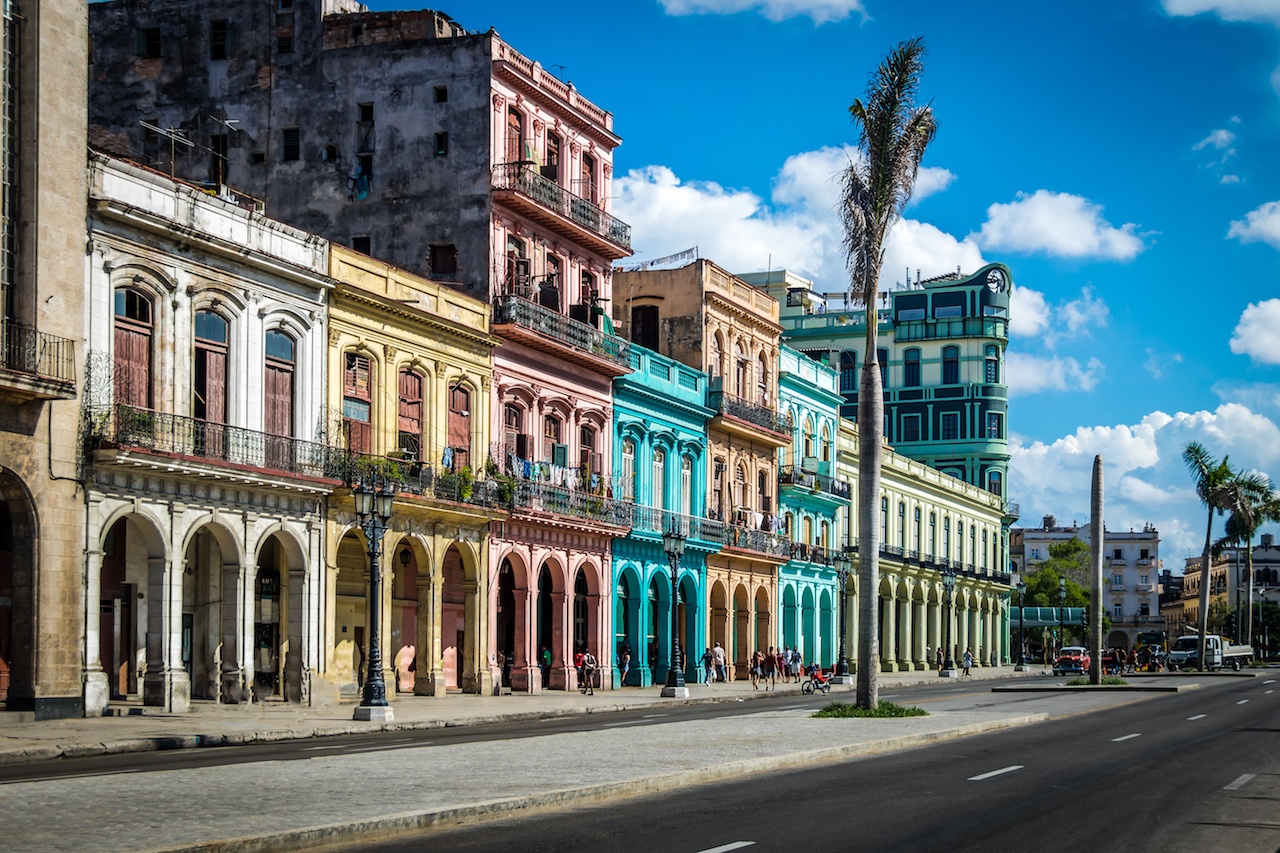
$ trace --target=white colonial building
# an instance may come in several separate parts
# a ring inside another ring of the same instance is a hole
[[[110,700],[131,698],[175,712],[186,709],[192,698],[242,702],[252,692],[306,702],[312,674],[323,666],[321,612],[324,590],[323,507],[335,483],[325,476],[328,456],[323,446],[327,292],[328,242],[192,186],[125,162],[93,154],[90,163],[90,244],[86,273],[86,338],[90,353],[85,402],[87,532],[85,586],[85,713],[99,714]]]

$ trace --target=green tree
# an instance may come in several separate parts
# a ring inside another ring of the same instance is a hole
[[[872,709],[878,706],[878,572],[879,526],[875,517],[880,505],[880,472],[882,457],[883,392],[877,356],[877,326],[876,299],[883,260],[885,238],[912,195],[921,160],[937,129],[931,106],[916,107],[914,101],[923,67],[924,43],[919,37],[900,43],[881,63],[869,80],[865,99],[856,99],[848,110],[859,131],[859,154],[843,173],[841,208],[847,264],[851,272],[850,294],[864,307],[866,318],[865,352],[858,400],[859,458],[858,528],[859,532],[859,624],[857,701],[861,708]]]
[[[1262,503],[1270,489],[1265,477],[1256,474],[1236,472],[1225,455],[1221,461],[1215,460],[1199,442],[1190,442],[1184,448],[1182,457],[1193,479],[1198,496],[1207,509],[1206,537],[1202,557],[1202,581],[1200,586],[1198,659],[1202,672],[1207,666],[1207,638],[1210,613],[1209,598],[1211,583],[1211,559],[1213,547],[1212,528],[1215,513],[1219,515],[1234,511],[1248,502]]]
[[[1229,545],[1243,546],[1245,553],[1245,568],[1249,591],[1247,601],[1252,602],[1252,580],[1253,576],[1252,547],[1253,538],[1264,523],[1280,521],[1280,499],[1265,478],[1260,478],[1265,487],[1261,493],[1242,492],[1236,505],[1232,507],[1226,521],[1224,535],[1213,545],[1214,557]],[[1243,626],[1237,625],[1234,613],[1230,630],[1236,641],[1252,644],[1253,613],[1248,609]],[[1240,583],[1241,579],[1232,577],[1228,586]]]

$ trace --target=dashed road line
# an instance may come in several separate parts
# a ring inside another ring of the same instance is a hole
[[[1225,790],[1232,791],[1237,790],[1254,778],[1255,778],[1255,774],[1243,774],[1223,788]]]
[[[1014,765],[1000,769],[968,778],[968,781],[980,781],[1011,772],[1023,769],[1024,765]]]
[[[1276,679],[1270,679],[1263,682],[1264,685],[1267,685],[1276,683]]]
[[[1187,718],[1188,721],[1193,721],[1201,719],[1206,717],[1208,715],[1203,713]]]
[[[754,846],[755,842],[751,841],[738,841],[712,848],[708,848],[698,853],[725,853],[747,847]]]
[[[646,721],[642,719],[640,720],[636,720],[606,724],[602,727],[608,728],[609,727],[616,727],[629,726],[642,724]]]
[[[1241,699],[1243,700],[1239,700],[1236,704],[1238,705],[1242,705],[1250,701],[1248,700],[1250,699]]]
[[[1127,735],[1115,738],[1112,739],[1112,742],[1120,742],[1129,740],[1135,738],[1140,737],[1142,733],[1132,733]]]
[[[1263,694],[1271,694],[1275,691],[1273,690],[1268,690],[1263,692],[1265,693]]]
[[[669,714],[663,713],[653,714],[644,715],[643,719],[652,719],[664,717],[669,716]]]

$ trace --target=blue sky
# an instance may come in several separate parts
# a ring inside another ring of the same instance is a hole
[[[846,111],[883,55],[906,37],[923,36],[929,53],[920,96],[933,102],[940,130],[925,159],[916,198],[889,241],[883,286],[902,280],[908,268],[930,275],[998,260],[1012,267],[1016,283],[1009,357],[1013,462],[1010,491],[1031,526],[1045,513],[1086,521],[1091,457],[1105,457],[1108,527],[1158,526],[1166,568],[1181,569],[1182,557],[1202,546],[1205,520],[1178,455],[1186,441],[1199,440],[1237,465],[1280,477],[1280,108],[1280,0],[1089,0],[1068,4],[991,0],[629,0],[619,3],[571,0],[542,5],[494,0],[443,7],[468,30],[497,29],[504,39],[611,112],[623,141],[615,156],[614,213],[632,225],[637,260],[698,246],[701,255],[739,272],[787,266],[832,292],[846,289],[833,178],[856,139]]]

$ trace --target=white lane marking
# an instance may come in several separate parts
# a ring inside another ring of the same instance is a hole
[[[656,714],[644,715],[643,719],[651,719],[664,717],[669,715],[665,713]]]
[[[1013,765],[1008,767],[982,774],[973,777],[969,777],[967,781],[980,781],[1000,775],[1018,770],[1023,769],[1024,765]]]
[[[1206,717],[1208,714],[1199,714],[1194,716],[1187,718],[1188,721],[1192,721],[1201,719]]]
[[[643,720],[636,720],[606,724],[602,727],[613,727],[628,726],[641,724],[645,721]]]
[[[1235,704],[1240,705],[1247,703],[1250,700],[1246,699],[1242,699]]]
[[[1264,692],[1264,696],[1266,694],[1271,694],[1275,691],[1273,690],[1268,690]]]
[[[754,846],[755,842],[751,841],[738,841],[712,848],[708,848],[698,853],[727,853],[727,851],[731,851],[751,846]]]
[[[329,746],[318,746],[306,748],[302,751],[312,751],[329,750],[342,749],[342,746],[335,746],[331,745]]]
[[[1141,736],[1141,733],[1132,733],[1127,735],[1112,739],[1112,742],[1120,742],[1139,737]]]
[[[1263,682],[1264,685],[1272,684],[1276,683],[1276,679],[1271,679]]]
[[[1232,791],[1237,790],[1254,778],[1255,778],[1255,774],[1243,774],[1223,788],[1226,790]]]

